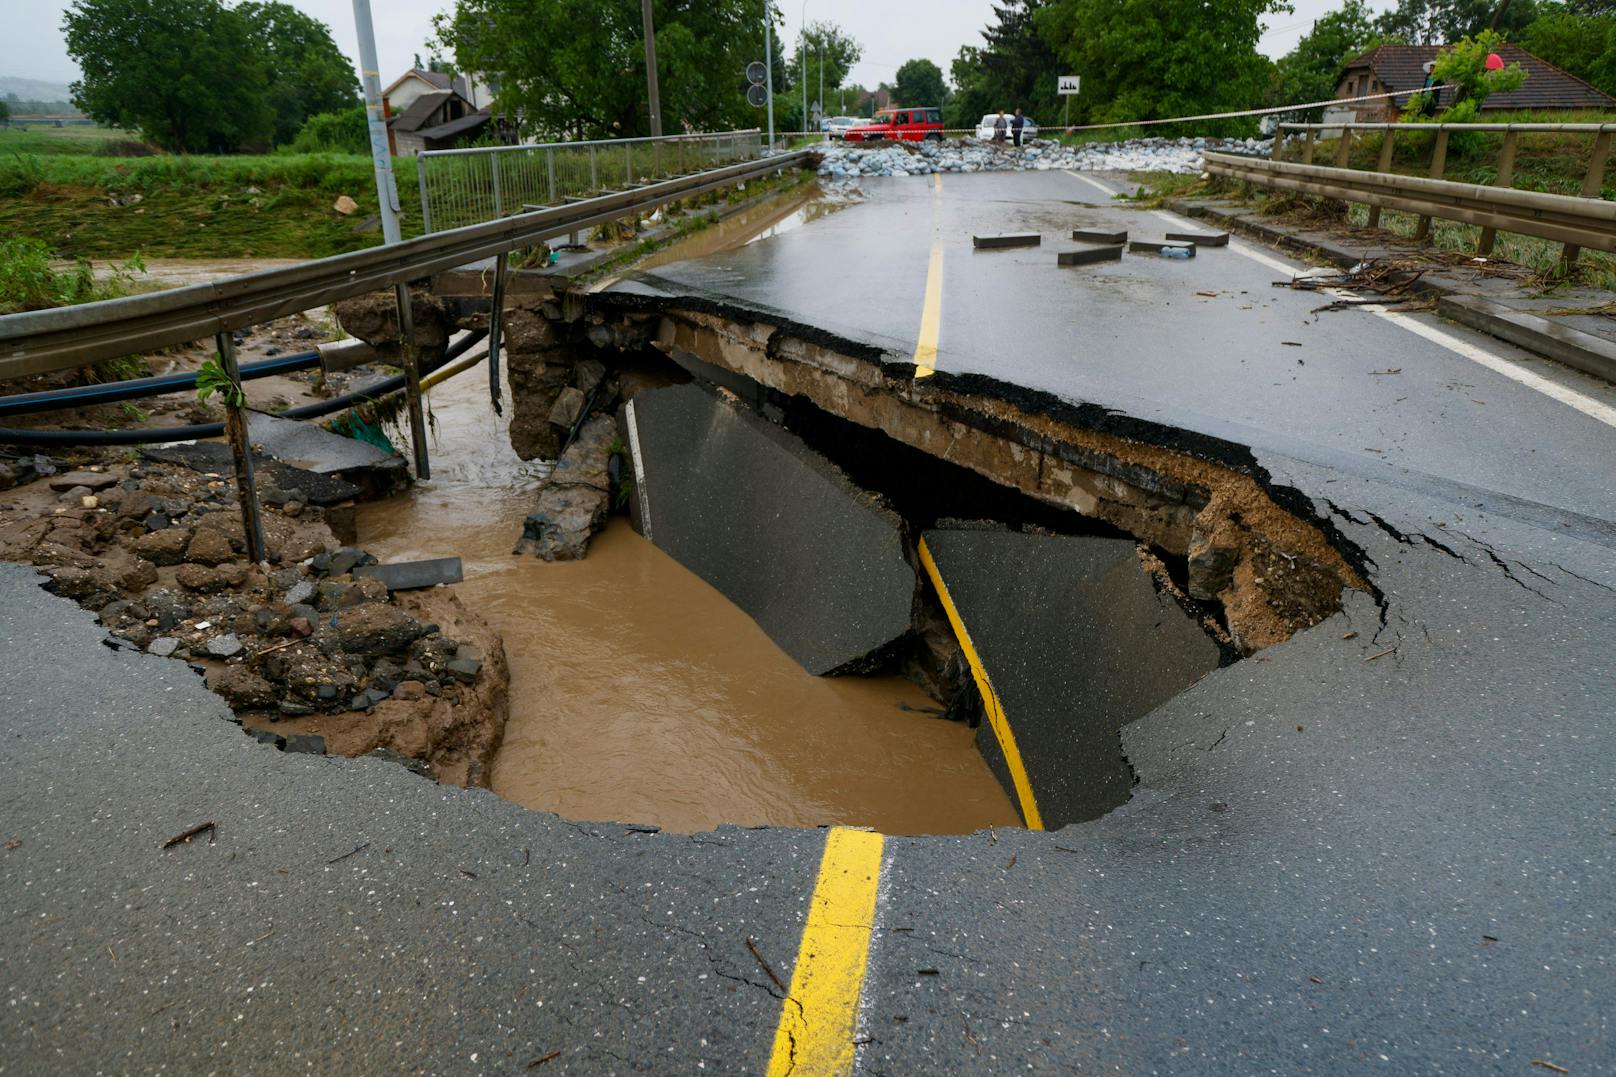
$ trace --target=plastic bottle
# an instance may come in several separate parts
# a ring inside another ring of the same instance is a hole
[[[1190,255],[1189,251],[1183,248],[1171,247],[1164,248],[1159,252],[1162,257],[1167,258],[1185,260],[1189,259]]]

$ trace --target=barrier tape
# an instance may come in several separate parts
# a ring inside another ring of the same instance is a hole
[[[1041,127],[1038,131],[1055,130],[1067,133],[1077,131],[1160,125],[1210,120],[1281,114],[1314,108],[1412,96],[1427,92],[1424,88],[1417,90],[1396,91],[1345,98],[1335,98],[1305,103],[1245,110],[1167,118],[1126,121],[1098,124]],[[777,132],[777,139],[810,136],[828,136],[825,131]],[[967,128],[946,128],[939,132],[946,135],[973,134],[980,129],[974,126]],[[1443,84],[1429,88],[1436,93],[1453,88],[1458,84]]]

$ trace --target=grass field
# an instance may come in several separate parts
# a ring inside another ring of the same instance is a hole
[[[369,157],[357,155],[170,156],[118,157],[99,154],[95,147],[126,135],[92,129],[0,130],[0,234],[39,238],[59,257],[125,258],[138,252],[147,257],[322,257],[380,243],[375,186]],[[413,157],[395,161],[405,235],[420,233]],[[344,194],[360,205],[350,217],[336,212],[332,205]]]

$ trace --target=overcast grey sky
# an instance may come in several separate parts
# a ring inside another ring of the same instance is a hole
[[[899,64],[918,56],[934,60],[945,72],[961,45],[980,43],[980,32],[991,16],[991,0],[805,0],[778,0],[786,21],[784,38],[793,43],[805,12],[808,22],[825,19],[839,24],[864,45],[864,60],[853,70],[852,80],[868,85],[891,80]],[[0,36],[0,74],[66,82],[79,74],[65,51],[61,30],[62,11],[69,5],[57,1],[5,0],[4,32]],[[448,7],[452,0],[371,0],[384,84],[406,69],[432,33],[431,15]],[[1295,13],[1271,15],[1261,49],[1271,57],[1288,51],[1319,15],[1336,7],[1339,0],[1294,0]],[[356,54],[351,0],[289,0],[294,6],[329,24],[337,42],[351,58]],[[1388,7],[1387,0],[1378,0],[1374,7]]]

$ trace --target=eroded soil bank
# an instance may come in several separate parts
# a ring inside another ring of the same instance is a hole
[[[511,448],[508,419],[494,416],[481,370],[455,378],[430,393],[436,424],[432,480],[393,500],[360,506],[357,525],[360,544],[387,560],[460,555],[467,579],[454,592],[502,635],[510,664],[511,710],[503,746],[493,766],[493,789],[516,802],[576,819],[644,823],[692,833],[722,824],[811,826],[831,823],[872,826],[887,833],[945,833],[1019,824],[1019,818],[974,747],[971,728],[933,717],[937,703],[902,677],[820,678],[808,675],[724,597],[616,519],[591,544],[583,561],[550,563],[511,554],[545,469],[522,461]]]

